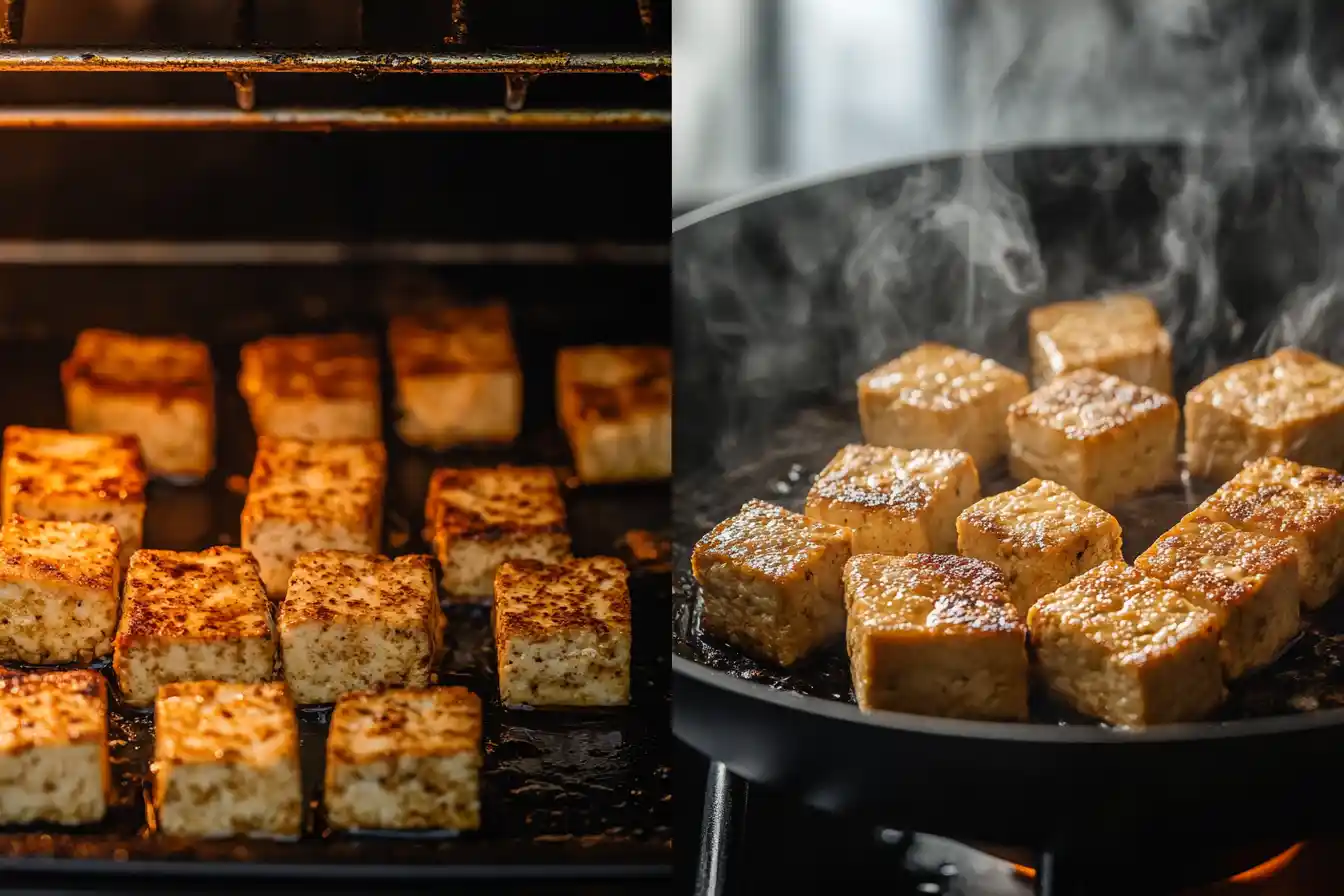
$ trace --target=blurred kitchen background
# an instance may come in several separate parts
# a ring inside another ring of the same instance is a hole
[[[1344,137],[1344,84],[1338,69],[1343,4],[1334,0],[673,0],[673,42],[675,65],[672,197],[675,213],[779,180],[809,178],[915,156],[1006,144],[1218,134],[1220,142],[1277,127],[1281,115],[1296,141],[1338,145]]]

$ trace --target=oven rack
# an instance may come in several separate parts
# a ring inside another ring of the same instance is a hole
[[[637,75],[647,80],[671,76],[671,50],[554,50],[477,48],[470,46],[468,0],[451,0],[451,21],[440,50],[397,52],[363,47],[350,49],[259,47],[254,43],[255,0],[233,0],[236,17],[233,47],[30,47],[22,43],[26,0],[0,0],[0,73],[101,73],[224,74],[233,85],[234,107],[186,105],[0,105],[0,130],[53,129],[96,130],[277,130],[294,131],[389,130],[656,130],[671,127],[671,110],[665,106],[642,108],[526,108],[529,88],[542,75]],[[259,105],[258,76],[344,74],[366,79],[387,75],[504,75],[502,105],[493,108],[398,105],[270,107]],[[654,5],[650,0],[638,0],[629,7],[648,31],[653,25]]]

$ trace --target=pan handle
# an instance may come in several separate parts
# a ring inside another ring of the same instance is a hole
[[[716,760],[710,762],[705,795],[696,886],[696,896],[727,896],[727,861],[731,843],[740,832],[735,831],[735,819],[741,818],[746,799],[746,784],[734,775],[724,763]]]

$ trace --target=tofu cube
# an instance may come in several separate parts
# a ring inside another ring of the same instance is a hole
[[[993,563],[1006,573],[1013,602],[1020,615],[1024,615],[1035,601],[1103,562],[1122,559],[1122,535],[1119,523],[1111,514],[1085,501],[1061,485],[1049,480],[1032,479],[1015,489],[983,499],[962,512],[957,521],[959,554]]]
[[[0,824],[17,825],[41,822],[65,825],[93,824],[103,819],[110,798],[106,681],[100,673],[88,669],[0,676]]]
[[[213,366],[207,345],[184,337],[147,337],[101,329],[89,329],[78,335],[72,354],[60,367],[68,420],[72,431],[86,433],[118,433],[138,437],[149,474],[184,481],[203,479],[215,464],[215,403]]]
[[[1145,297],[1134,295],[1114,295],[1092,300],[1062,302],[1033,309],[1028,317],[1033,382],[1039,386],[1060,375],[1083,368],[1092,368],[1167,394],[1172,392],[1171,341],[1153,304]]]
[[[1186,517],[1186,521],[1226,522],[1242,530],[1287,539],[1296,547],[1299,569],[1299,591],[1302,604],[1308,609],[1317,609],[1329,601],[1344,579],[1344,476],[1334,470],[1298,464],[1281,458],[1269,457],[1250,462],[1235,476]]]
[[[547,564],[532,560],[507,561],[499,567],[492,618],[502,702],[510,706],[563,706],[582,707],[624,705],[630,701],[631,609],[627,567],[618,558],[598,556]]]
[[[336,704],[327,741],[324,798],[327,820],[337,829],[410,830],[476,830],[480,824],[479,780],[482,763],[482,714],[480,698],[460,686],[420,689],[396,689],[343,696]]]
[[[1246,462],[1273,455],[1305,464],[1334,467],[1344,461],[1344,369],[1310,353],[1288,347],[1262,358],[1227,367],[1187,393],[1185,449],[1188,470],[1197,477],[1221,482],[1236,476]]]
[[[702,590],[701,625],[706,633],[725,640],[755,657],[786,667],[840,638],[845,628],[843,569],[852,552],[853,530],[814,519],[759,500],[752,500],[700,539],[692,553],[692,571]]]
[[[843,447],[819,475],[806,498],[806,515],[812,518],[853,529],[853,554],[956,553],[956,518],[960,512],[981,498],[978,472],[970,455],[958,450],[920,449],[908,450],[878,446],[850,445]]]
[[[279,630],[285,676],[294,697],[300,704],[331,704],[345,694],[388,686],[427,687],[442,657],[445,618],[437,598],[430,556],[410,555],[392,559],[379,555],[327,550],[301,554],[296,563],[289,589],[279,611]]]
[[[478,307],[446,307],[431,312],[396,316],[390,323],[388,336],[399,411],[397,430],[407,444],[442,449],[463,443],[512,442],[519,434],[522,423],[522,375],[511,332],[508,308],[500,302]]]
[[[15,515],[6,522],[0,539],[0,659],[33,664],[88,662],[111,654],[119,607],[119,539],[115,528],[108,524],[30,520]]]
[[[551,468],[502,466],[497,468],[439,469],[432,475],[425,510],[425,540],[432,543],[442,570],[442,586],[451,599],[487,603],[493,597],[495,573],[502,561],[516,559],[534,559],[553,564],[571,557],[571,540],[566,528],[566,512],[557,477]]]
[[[1213,614],[1218,620],[1221,656],[1226,678],[1235,679],[1274,660],[1298,633],[1300,621],[1297,555],[1291,543],[1284,539],[1239,530],[1227,523],[1193,522],[1175,525],[1135,560],[1135,568]]]
[[[960,449],[970,454],[979,469],[984,470],[1007,454],[1008,440],[1005,418],[1008,407],[1029,392],[1026,378],[1003,365],[970,352],[938,343],[925,343],[858,378],[859,413],[864,439],[869,444],[909,449]]]
[[[1010,408],[1007,420],[1011,444],[1009,468],[1016,479],[1042,478],[1057,482],[1087,501],[1107,509],[1128,498],[1174,481],[1178,475],[1177,452],[1180,411],[1175,400],[1162,393],[1089,368],[1061,374]]]
[[[301,835],[304,803],[300,770],[298,726],[293,703],[282,682],[248,684],[196,681],[164,685],[155,699],[155,718],[153,803],[159,831],[170,836],[205,838],[251,836],[289,838]]]
[[[257,558],[268,594],[274,599],[284,596],[296,556],[316,550],[343,550],[367,553],[377,552],[382,542],[383,494],[386,482],[386,449],[381,442],[315,442],[275,439],[260,436],[241,519],[242,546]]]
[[[379,360],[375,340],[366,336],[346,333],[325,335],[273,336],[243,346],[238,386],[247,404],[256,435],[303,440],[379,440],[382,436]]]
[[[13,426],[5,428],[3,461],[4,501],[0,512],[5,520],[16,514],[32,520],[54,520],[112,524],[117,530],[120,543],[119,568],[126,569],[131,556],[142,544],[146,497],[147,475],[138,441],[134,436],[110,434],[75,434],[67,431]]]
[[[671,475],[672,457],[671,410],[671,354],[667,348],[591,346],[563,348],[557,356],[557,401],[560,423],[569,441],[579,479],[587,484],[666,479]]]
[[[925,715],[980,719],[1023,720],[1027,719],[1029,682],[1025,624],[1012,605],[1005,575],[995,566],[978,560],[950,555],[913,553],[900,556],[865,554],[852,557],[845,565],[844,578],[848,618],[846,638],[856,699],[862,710],[887,710]]]
[[[1200,719],[1212,712],[1225,697],[1219,657],[1218,625],[1214,614],[1191,603],[1160,582],[1119,561],[1106,561],[1038,601],[1028,613],[1028,625],[1039,668],[1048,687],[1076,710],[1118,726],[1135,727]]]
[[[134,554],[126,577],[123,608],[115,642],[114,667],[124,701],[135,706],[151,706],[160,687],[173,682],[209,680],[242,683],[266,682],[275,677],[276,640],[270,603],[264,590],[256,560],[245,551],[229,547],[213,547],[201,552],[142,550]]]

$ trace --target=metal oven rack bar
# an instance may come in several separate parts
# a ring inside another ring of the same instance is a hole
[[[237,0],[236,48],[183,48],[27,47],[22,45],[25,0],[0,0],[0,72],[58,72],[223,73],[235,86],[236,108],[165,106],[136,107],[26,106],[0,107],[0,129],[341,130],[646,130],[670,127],[671,111],[665,108],[562,109],[524,110],[529,85],[543,74],[637,74],[648,80],[671,75],[671,53],[655,51],[583,52],[466,49],[469,17],[467,0],[452,0],[452,29],[443,39],[445,51],[398,53],[359,49],[337,50],[250,48],[255,10],[253,0]],[[336,73],[369,77],[386,74],[504,74],[504,101],[501,108],[394,107],[257,108],[257,76],[273,74],[330,74]],[[630,9],[648,29],[651,25],[652,5],[641,0]]]

